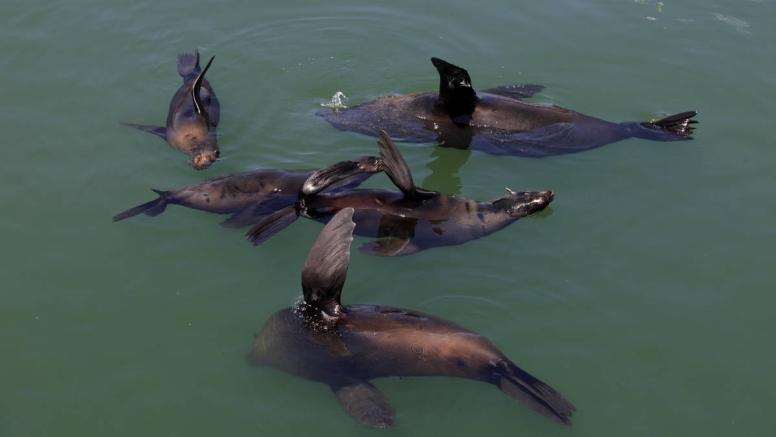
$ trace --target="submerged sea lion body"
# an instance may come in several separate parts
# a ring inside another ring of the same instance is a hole
[[[555,198],[551,190],[532,192],[515,192],[490,202],[480,202],[446,194],[420,189],[415,186],[408,168],[397,148],[385,132],[381,130],[379,144],[385,172],[401,191],[389,190],[361,189],[319,194],[320,190],[339,180],[336,165],[321,170],[312,175],[304,185],[299,201],[292,207],[285,208],[259,221],[246,235],[256,245],[260,244],[295,220],[298,215],[325,222],[341,209],[351,207],[355,209],[353,220],[357,223],[356,234],[377,239],[359,248],[362,253],[384,256],[406,255],[434,247],[456,245],[485,236],[502,229],[518,219],[542,210]]]
[[[220,214],[234,214],[221,225],[227,227],[238,228],[256,223],[260,218],[277,210],[294,204],[302,185],[316,170],[312,169],[291,170],[271,169],[258,169],[240,173],[216,176],[187,186],[166,191],[152,190],[160,195],[157,199],[130,209],[114,216],[113,221],[119,221],[143,213],[152,216],[160,215],[168,205],[175,204],[194,209]],[[360,174],[345,179],[328,188],[332,190],[356,186],[377,172],[382,171],[382,159],[375,157],[361,157],[347,162],[359,168]]]
[[[388,399],[368,380],[390,376],[453,376],[491,383],[535,411],[558,423],[570,425],[570,417],[576,409],[555,390],[518,367],[485,337],[448,320],[413,310],[371,305],[341,305],[340,298],[349,262],[349,251],[354,224],[351,218],[354,210],[347,208],[333,217],[324,229],[310,252],[302,273],[304,302],[273,314],[255,338],[253,348],[246,358],[254,365],[270,365],[297,376],[329,385],[346,412],[360,422],[377,427],[387,427],[393,425],[395,412]]]
[[[216,133],[217,126],[220,121],[220,104],[205,75],[215,57],[210,59],[204,70],[200,70],[198,49],[194,54],[182,54],[177,57],[178,72],[183,77],[184,83],[174,95],[171,101],[167,118],[166,127],[121,123],[127,126],[136,128],[156,135],[166,140],[174,148],[192,157],[191,164],[195,169],[202,169],[214,162],[219,155]]]
[[[544,87],[536,85],[506,86],[475,93],[466,70],[436,58],[431,58],[440,75],[440,92],[425,92],[402,96],[390,96],[363,103],[350,108],[320,110],[316,113],[338,129],[376,136],[381,129],[386,131],[390,136],[411,142],[438,142],[450,147],[474,149],[497,155],[512,155],[528,157],[540,157],[580,152],[632,137],[658,141],[677,141],[691,139],[694,111],[673,115],[654,122],[636,122],[612,123],[556,106],[529,103],[520,99],[532,96]]]

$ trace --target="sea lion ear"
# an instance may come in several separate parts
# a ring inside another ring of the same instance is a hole
[[[309,253],[302,272],[302,285],[305,303],[324,312],[330,316],[336,316],[339,312],[341,291],[345,281],[350,257],[350,246],[353,239],[352,235],[355,224],[352,220],[354,208],[345,208],[336,214],[324,228]]]

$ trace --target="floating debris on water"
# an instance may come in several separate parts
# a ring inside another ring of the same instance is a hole
[[[749,27],[749,23],[743,20],[736,18],[717,13],[713,13],[717,20],[722,21],[732,26],[737,30],[744,33],[750,34]]]

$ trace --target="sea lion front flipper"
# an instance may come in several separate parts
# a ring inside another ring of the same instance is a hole
[[[527,406],[534,411],[547,417],[557,423],[571,425],[570,418],[577,409],[559,393],[551,387],[529,374],[512,363],[503,363],[505,368],[500,378],[496,384],[504,392]]]
[[[166,128],[160,126],[142,125],[134,124],[130,123],[120,122],[120,124],[154,134],[162,138],[162,139],[167,140],[167,135]]]
[[[401,253],[401,255],[407,255],[415,252],[418,250],[405,250],[408,246],[411,240],[409,239],[393,237],[386,237],[365,243],[357,249],[363,254],[389,257],[396,256]]]
[[[420,199],[432,197],[434,193],[416,187],[409,168],[394,142],[384,130],[379,130],[380,137],[377,141],[380,149],[380,154],[383,161],[383,168],[385,172],[394,184],[408,197],[414,199]]]
[[[514,85],[502,86],[490,89],[480,90],[480,93],[486,93],[519,100],[533,97],[536,94],[542,91],[545,87],[541,85],[529,84],[522,85]]]
[[[466,70],[438,58],[432,57],[431,60],[437,70],[440,77],[439,97],[452,120],[461,127],[467,125],[471,118],[477,104],[477,96],[472,86],[470,76]]]
[[[364,174],[364,170],[360,167],[358,163],[353,161],[343,161],[321,168],[309,176],[302,186],[301,192],[307,196],[313,195],[318,193],[345,179]]]
[[[380,218],[377,234],[377,240],[366,243],[358,249],[361,253],[379,256],[388,256],[407,255],[418,251],[417,245],[409,245],[414,237],[418,219],[388,214],[383,214]]]
[[[282,194],[272,191],[265,198],[246,208],[233,214],[228,218],[219,224],[224,228],[236,229],[255,224],[266,217],[284,208],[293,206],[297,196],[295,195]]]
[[[334,385],[331,387],[337,398],[340,404],[349,415],[361,423],[378,428],[386,428],[391,427],[394,423],[395,411],[387,397],[368,381],[361,380],[342,385]]]
[[[129,209],[114,216],[111,221],[115,222],[120,221],[137,215],[143,213],[152,217],[161,214],[165,209],[170,200],[169,191],[152,190],[160,195],[157,199]]]
[[[198,114],[205,114],[205,106],[202,102],[200,94],[202,82],[207,71],[210,67],[215,57],[214,55],[209,61],[205,68],[200,72],[193,84],[192,89],[192,98],[194,102],[195,107]]]
[[[346,278],[350,257],[350,246],[353,239],[352,235],[355,224],[352,219],[354,208],[345,208],[337,213],[324,228],[314,244],[305,262],[302,273],[302,285],[305,303],[329,316],[336,316],[340,311],[340,294]]]
[[[253,226],[245,235],[252,242],[254,246],[258,246],[295,221],[297,217],[297,212],[295,206],[287,207],[264,218]]]

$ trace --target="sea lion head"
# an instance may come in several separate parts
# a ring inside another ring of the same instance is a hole
[[[554,193],[550,190],[546,190],[535,192],[529,191],[515,192],[507,188],[510,194],[494,201],[494,205],[503,209],[510,217],[521,218],[543,210],[551,203],[554,198]]]
[[[358,167],[363,171],[367,173],[377,173],[383,171],[383,162],[382,158],[373,156],[366,156],[354,159],[354,162],[358,162]]]
[[[218,146],[209,142],[205,142],[198,147],[194,148],[191,154],[192,157],[191,164],[194,169],[199,170],[203,169],[211,165],[219,156],[219,151]]]

